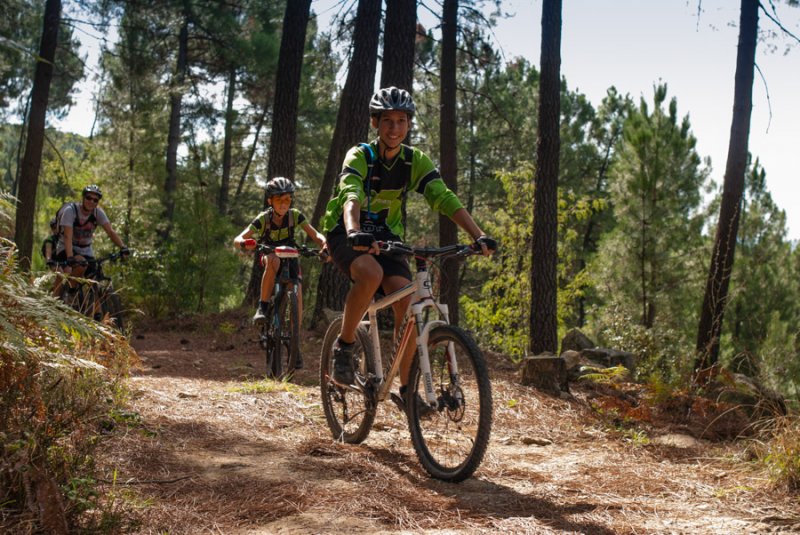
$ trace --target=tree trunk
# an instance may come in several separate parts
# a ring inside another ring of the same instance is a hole
[[[311,0],[297,0],[287,2],[284,17],[273,106],[272,133],[270,140],[267,175],[269,179],[279,176],[284,176],[294,181],[295,170],[298,104],[304,52]],[[255,303],[259,296],[263,268],[258,261],[254,261],[251,276],[246,293],[245,302]],[[263,204],[267,206],[266,189]]]
[[[445,0],[443,6],[440,111],[440,167],[443,180],[452,191],[457,192],[457,124],[456,101],[456,64],[457,44],[458,0]],[[443,262],[441,273],[442,280],[440,300],[448,306],[451,323],[458,324],[459,319],[458,297],[460,292],[458,274],[458,262],[454,259]],[[458,229],[454,222],[446,216],[439,216],[439,245],[443,246],[455,244],[458,239]]]
[[[241,174],[239,180],[234,197],[234,202],[237,201],[241,194],[246,180],[249,173],[249,169],[252,164],[258,144],[260,133],[263,128],[269,109],[269,104],[270,98],[268,98],[262,110],[256,123],[256,128],[250,150]]]
[[[368,102],[373,92],[377,61],[378,38],[380,30],[381,0],[359,0],[353,35],[353,50],[348,67],[348,73],[342,93],[334,132],[318,199],[312,217],[312,225],[317,225],[324,213],[328,201],[332,195],[334,183],[341,169],[342,162],[347,151],[350,147],[367,138],[369,131]]]
[[[386,0],[386,16],[384,34],[383,54],[381,65],[381,87],[387,87],[394,86],[405,89],[412,93],[413,85],[415,49],[417,0]]]
[[[234,104],[236,89],[236,67],[231,67],[229,73],[225,119],[222,166],[222,174],[218,199],[218,210],[221,215],[226,214],[228,209],[229,190],[232,161],[232,147],[233,127],[235,119]]]
[[[15,240],[18,250],[19,266],[24,271],[29,271],[33,247],[33,230],[36,194],[38,185],[45,131],[46,115],[47,110],[60,22],[61,0],[47,0],[45,6],[42,35],[31,95],[31,101],[26,146],[22,162],[20,178],[18,186],[17,206],[15,218]]]
[[[741,0],[740,29],[736,66],[733,114],[720,213],[700,318],[697,337],[695,369],[696,373],[714,366],[718,362],[720,336],[733,266],[748,153],[748,143],[752,105],[752,91],[758,31],[759,0]]]
[[[532,239],[530,338],[530,349],[533,356],[548,351],[557,353],[557,198],[560,140],[559,124],[560,118],[560,78],[561,0],[544,0],[542,11],[541,76],[539,92],[537,162],[535,177],[533,234]]]
[[[341,97],[341,101],[333,136],[319,195],[312,218],[312,225],[318,225],[333,191],[334,183],[341,169],[341,164],[348,149],[368,136],[369,121],[368,102],[373,92],[377,61],[378,38],[380,31],[381,0],[359,0],[353,35],[353,51],[348,68],[348,73]],[[332,284],[330,280],[321,275],[318,287],[317,303],[315,307],[313,318],[314,322],[322,318],[322,303],[330,303],[331,308],[342,310],[343,299],[337,299],[341,295],[337,290],[341,283]],[[337,270],[333,270],[345,282],[350,282]]]
[[[272,130],[270,141],[267,176],[271,179],[277,176],[283,176],[295,181],[295,171],[298,103],[306,35],[309,18],[311,0],[295,0],[287,3],[285,13],[276,81],[273,109]]]
[[[188,65],[188,33],[189,15],[185,13],[183,23],[179,35],[179,47],[175,74],[172,85],[170,101],[170,113],[168,139],[166,155],[166,171],[164,209],[165,228],[161,232],[160,240],[163,244],[169,240],[174,218],[175,200],[175,195],[177,188],[177,153],[181,135],[181,114],[183,87]]]

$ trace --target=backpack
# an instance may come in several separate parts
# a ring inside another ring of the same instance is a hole
[[[270,206],[267,211],[266,223],[257,242],[262,243],[271,229],[272,223],[273,208]],[[289,242],[294,243],[294,229],[295,225],[293,209],[291,207],[287,213],[288,217],[288,224],[286,228],[288,228],[288,238]]]
[[[63,233],[63,229],[60,224],[60,221],[65,209],[70,206],[71,206],[75,214],[75,222],[78,222],[80,213],[78,203],[74,202],[64,202],[55,214],[55,218],[57,223],[57,235],[61,236]],[[83,226],[90,224],[95,227],[97,226],[96,207],[90,214]]]

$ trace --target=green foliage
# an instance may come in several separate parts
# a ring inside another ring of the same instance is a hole
[[[500,250],[493,258],[476,261],[475,266],[480,272],[483,283],[478,299],[464,293],[461,299],[467,324],[478,333],[483,344],[502,351],[517,360],[527,353],[530,307],[530,279],[532,222],[533,183],[534,169],[526,164],[513,173],[500,173],[498,177],[505,190],[505,206],[495,211],[492,218],[483,225],[489,234],[500,238]],[[567,231],[568,226],[601,208],[601,203],[560,192],[559,203],[559,252],[567,250],[571,242],[577,238],[576,234]],[[560,254],[558,270],[559,278],[558,312],[560,329],[564,330],[564,318],[574,303],[583,293],[587,279],[582,272],[571,278],[564,277],[570,257]]]
[[[642,99],[638,108],[630,113],[624,125],[624,139],[617,153],[610,172],[612,200],[616,225],[602,240],[598,257],[591,270],[602,300],[607,303],[614,303],[626,316],[645,328],[658,327],[663,334],[674,332],[679,336],[689,336],[694,331],[702,284],[703,267],[698,258],[705,258],[701,233],[704,219],[699,211],[701,188],[708,174],[695,150],[696,139],[691,134],[688,116],[679,121],[677,114],[677,102],[674,98],[667,103],[666,85],[655,87],[653,109]]]
[[[659,323],[651,328],[644,327],[624,312],[624,307],[612,302],[604,306],[602,314],[595,312],[595,316],[602,318],[594,324],[599,344],[604,347],[611,347],[634,354],[636,358],[636,378],[662,382],[670,382],[680,378],[687,377],[693,363],[693,351],[690,342],[675,330],[663,327]]]
[[[588,366],[584,366],[581,371],[585,373],[579,378],[582,380],[589,381],[594,383],[607,385],[617,383],[628,379],[630,374],[628,369],[621,365],[608,368],[599,368]]]
[[[775,204],[766,188],[766,173],[756,159],[746,175],[746,188],[737,242],[736,256],[726,310],[721,349],[723,362],[731,368],[751,376],[759,376],[783,394],[797,396],[800,374],[797,345],[798,334],[800,282],[792,264],[792,252],[790,244],[785,240],[786,228],[786,215]]]
[[[201,190],[180,202],[173,231],[174,239],[160,250],[144,248],[137,250],[127,282],[131,289],[129,293],[134,307],[140,309],[149,317],[158,318],[192,313],[219,312],[225,303],[230,304],[229,296],[241,291],[241,287],[236,285],[235,275],[240,269],[236,256],[226,245],[237,232],[232,223],[217,212],[213,200],[206,198]]]
[[[2,6],[3,15],[0,19],[0,117],[16,102],[18,108],[12,111],[22,116],[27,103],[26,99],[32,85],[42,32],[45,0],[4,0]],[[62,12],[54,63],[53,78],[51,84],[48,103],[48,111],[57,115],[63,114],[72,103],[71,98],[75,85],[84,75],[84,64],[78,52],[79,44],[73,33],[73,27],[65,22]]]

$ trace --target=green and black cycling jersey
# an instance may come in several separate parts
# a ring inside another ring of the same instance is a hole
[[[281,245],[294,244],[294,233],[295,227],[302,227],[307,221],[304,215],[297,208],[291,208],[284,217],[280,226],[276,225],[272,220],[273,209],[270,206],[267,210],[261,213],[250,223],[249,227],[259,243],[267,245]]]
[[[344,161],[342,171],[332,199],[328,203],[326,213],[322,221],[322,232],[328,234],[338,226],[343,229],[343,207],[348,200],[358,201],[361,210],[360,219],[361,229],[367,232],[390,232],[398,236],[403,236],[402,205],[407,192],[414,191],[423,195],[431,209],[449,217],[463,206],[454,193],[445,184],[438,170],[429,157],[419,149],[404,145],[393,161],[386,163],[379,158],[370,156],[365,147],[359,145],[350,149]],[[371,186],[368,196],[365,184],[369,170],[369,162],[373,162],[370,180]],[[369,143],[374,156],[378,154],[378,140]]]

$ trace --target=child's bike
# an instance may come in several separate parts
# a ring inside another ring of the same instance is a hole
[[[386,399],[400,368],[400,357],[416,335],[416,353],[412,364],[405,404],[411,440],[421,464],[431,476],[445,481],[458,482],[470,477],[481,463],[489,442],[492,419],[492,402],[491,385],[485,360],[478,346],[467,332],[449,323],[447,306],[434,301],[427,265],[430,260],[481,254],[471,245],[456,245],[440,248],[417,248],[394,242],[381,243],[381,254],[398,254],[414,256],[416,261],[416,278],[409,285],[372,303],[357,331],[354,359],[356,374],[355,385],[340,387],[332,381],[333,347],[341,328],[342,318],[335,319],[328,328],[323,343],[320,368],[320,382],[323,407],[328,425],[335,439],[349,443],[359,443],[367,438],[376,415],[377,404]],[[408,310],[388,362],[383,364],[377,318],[378,311],[412,294],[414,298]],[[437,312],[440,319],[431,319]]]
[[[291,376],[295,369],[299,355],[299,342],[301,319],[299,315],[298,288],[300,280],[298,257],[320,256],[320,251],[303,246],[277,246],[259,245],[256,251],[266,254],[275,253],[280,260],[280,265],[275,278],[275,283],[269,311],[266,320],[259,324],[259,339],[261,347],[265,350],[267,378],[281,379]]]

